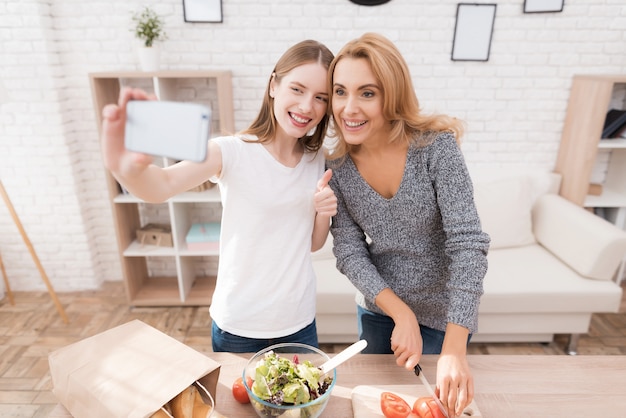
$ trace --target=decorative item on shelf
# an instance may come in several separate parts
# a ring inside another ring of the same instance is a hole
[[[148,224],[136,231],[137,239],[141,245],[152,245],[164,247],[173,247],[172,235],[171,230],[171,226],[166,224]]]
[[[590,183],[589,186],[588,193],[589,195],[598,196],[602,195],[603,190],[603,186],[602,184],[594,183]]]
[[[622,137],[623,132],[626,127],[626,110],[610,109],[607,114],[604,124],[601,138],[617,138]]]
[[[139,56],[140,66],[143,71],[157,71],[160,67],[160,46],[157,41],[164,41],[167,37],[164,27],[164,22],[161,16],[157,15],[150,7],[146,6],[142,11],[134,14],[132,19],[135,24],[134,31],[135,37],[141,40],[141,45],[138,50]]]
[[[124,186],[119,183],[117,183],[118,189],[121,194],[126,195],[130,195],[130,193]]]
[[[212,222],[210,223],[197,223],[192,225],[186,236],[187,249],[191,250],[210,251],[219,251],[219,241],[221,228],[221,224],[218,222]]]

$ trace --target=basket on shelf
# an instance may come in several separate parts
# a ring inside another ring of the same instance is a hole
[[[152,245],[166,247],[171,247],[173,246],[171,226],[166,224],[148,224],[136,231],[137,239],[141,245]]]

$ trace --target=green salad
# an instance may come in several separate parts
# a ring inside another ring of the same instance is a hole
[[[316,399],[324,394],[332,382],[332,377],[327,375],[323,376],[320,368],[315,366],[309,361],[300,362],[295,354],[292,360],[279,356],[271,350],[257,363],[252,391],[256,396],[270,403],[277,405],[297,405],[307,403]]]

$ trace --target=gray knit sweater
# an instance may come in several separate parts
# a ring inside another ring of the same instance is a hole
[[[473,198],[473,187],[461,152],[452,135],[446,133],[439,135],[433,143],[423,148],[413,144],[409,149],[403,178],[397,194],[389,199],[383,198],[364,181],[349,156],[341,163],[331,161],[327,164],[334,170],[330,185],[338,199],[338,213],[333,219],[331,229],[338,269],[349,278],[364,297],[356,297],[360,305],[375,312],[383,313],[374,303],[375,298],[384,288],[390,288],[412,308],[420,324],[444,331],[448,322],[458,324],[476,333],[479,301],[483,291],[483,279],[487,269],[486,255],[489,247],[489,236],[482,231]]]

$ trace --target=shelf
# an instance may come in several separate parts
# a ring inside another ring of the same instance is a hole
[[[212,297],[215,287],[215,276],[196,278],[185,300],[181,301],[179,294],[179,288],[176,277],[165,277],[147,278],[140,289],[135,296],[130,300],[130,304],[134,306],[206,306],[211,304]]]
[[[600,75],[587,74],[573,76],[562,133],[561,140],[554,171],[561,175],[560,195],[578,205],[588,207],[626,207],[626,139],[620,138],[610,139],[601,137],[607,113],[610,108],[626,108],[626,75]],[[605,178],[602,182],[605,190],[601,196],[589,196],[588,191],[591,177],[597,162],[599,150],[610,151],[608,159]]]
[[[186,192],[173,197],[167,201],[177,203],[220,203],[221,201],[219,187],[215,186],[210,189],[198,192]],[[145,203],[143,200],[136,197],[131,194],[119,194],[112,200],[116,203]]]
[[[584,202],[584,207],[605,208],[611,208],[626,207],[626,194],[613,190],[607,189],[605,186],[601,195],[587,195]]]
[[[153,257],[174,256],[176,255],[176,251],[174,247],[167,247],[151,245],[142,244],[137,241],[133,241],[123,252],[124,257]]]
[[[622,149],[626,148],[626,139],[616,138],[612,139],[601,139],[598,145],[598,148],[605,149]]]
[[[215,186],[210,189],[199,192],[187,192],[177,195],[170,199],[171,202],[179,203],[192,203],[196,202],[215,203],[220,203],[221,201],[219,187]]]
[[[184,247],[180,248],[178,252],[181,257],[193,257],[202,256],[200,257],[209,256],[219,256],[219,251],[211,251],[203,250],[205,251],[195,250],[190,250],[183,246]]]
[[[215,285],[216,256],[219,260],[219,251],[189,251],[185,239],[186,234],[193,222],[203,222],[203,216],[212,220],[219,215],[221,200],[219,187],[214,185],[207,189],[199,187],[177,195],[160,204],[151,204],[130,194],[121,193],[122,188],[110,172],[106,171],[106,182],[113,215],[123,277],[129,304],[136,306],[169,306],[210,305]],[[187,101],[204,104],[211,107],[215,135],[227,135],[235,132],[231,75],[230,71],[185,70],[181,71],[158,71],[154,72],[124,71],[102,72],[89,74],[98,133],[102,131],[102,108],[111,103],[117,103],[121,89],[125,86],[141,88],[150,93],[157,93],[160,100]],[[136,231],[147,223],[167,223],[171,226],[173,247],[166,247],[142,244],[136,238]],[[154,163],[163,167],[169,166],[175,162],[165,158],[155,158]],[[155,257],[166,257],[161,260],[150,260]],[[172,265],[176,270],[176,274],[171,270]]]

